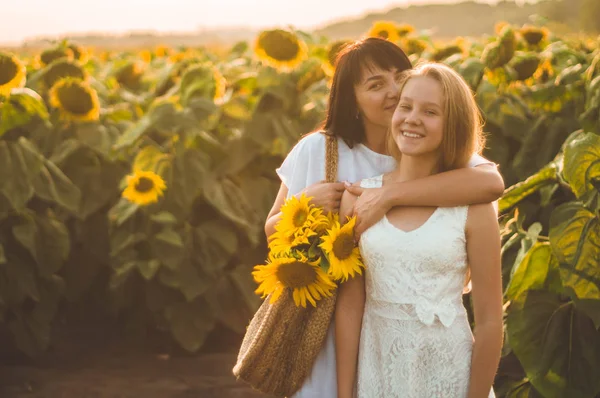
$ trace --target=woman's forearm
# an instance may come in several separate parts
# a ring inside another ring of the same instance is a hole
[[[495,201],[502,196],[504,189],[504,182],[496,169],[489,166],[481,166],[469,168],[462,168],[410,181],[391,183],[384,189],[385,201],[390,208],[394,206],[434,206],[449,207],[481,203],[487,203]]]
[[[358,354],[360,339],[360,333],[364,308],[364,294],[360,291],[364,288],[358,279],[362,277],[357,277],[346,282],[340,287],[340,291],[337,298],[335,314],[335,326],[336,368],[338,391],[338,398],[353,398],[358,362]]]
[[[276,232],[275,227],[281,217],[282,212],[278,212],[267,219],[265,223],[265,233],[267,237],[267,238]]]
[[[471,363],[471,369],[469,391],[468,398],[487,398],[493,384],[501,354],[503,335],[502,323],[490,323],[475,327],[475,342],[473,348]]]

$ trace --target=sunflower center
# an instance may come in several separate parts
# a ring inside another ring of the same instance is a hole
[[[277,279],[281,281],[285,286],[293,289],[296,288],[302,288],[314,283],[317,278],[317,273],[314,267],[309,264],[300,261],[296,261],[291,263],[281,264],[276,271]]]
[[[377,31],[377,36],[385,39],[389,38],[389,32],[386,30],[382,30],[378,32]]]
[[[17,65],[13,62],[11,58],[5,57],[0,57],[0,85],[4,85],[14,79],[17,74],[18,70]]]
[[[264,49],[267,55],[276,60],[281,61],[290,61],[295,59],[300,52],[300,46],[296,37],[292,34],[288,32],[276,30],[263,35],[259,40],[259,46]]]
[[[296,228],[302,227],[306,222],[308,218],[308,213],[303,209],[298,209],[295,213],[292,219],[293,219],[293,223]]]
[[[61,87],[58,91],[58,98],[62,107],[70,113],[78,115],[85,115],[94,108],[93,100],[89,92],[83,87],[77,84],[69,84]]]
[[[135,186],[135,190],[138,192],[145,193],[151,191],[154,187],[154,183],[152,179],[145,177],[140,177],[138,181]]]
[[[341,260],[348,259],[346,258],[350,257],[354,248],[354,240],[351,234],[345,233],[338,236],[336,240],[333,243],[333,252],[336,257]]]

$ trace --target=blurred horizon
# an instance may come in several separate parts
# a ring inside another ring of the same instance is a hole
[[[205,0],[201,2],[190,0],[169,0],[167,8],[161,0],[104,0],[100,2],[88,2],[73,0],[57,0],[50,2],[43,0],[23,0],[19,3],[12,1],[2,6],[6,17],[0,27],[0,45],[18,45],[28,40],[55,39],[66,36],[99,35],[115,36],[138,33],[163,34],[190,34],[216,30],[253,29],[293,26],[299,29],[311,30],[345,20],[362,17],[370,13],[380,13],[398,7],[406,7],[412,5],[461,3],[465,0],[346,0],[343,7],[336,6],[336,2],[325,2],[321,0],[305,0],[287,3],[276,0]],[[476,0],[477,3],[497,4],[499,0]],[[518,5],[527,2],[517,0]],[[537,1],[526,1],[533,4]]]

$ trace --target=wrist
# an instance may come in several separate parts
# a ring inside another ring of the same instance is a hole
[[[401,200],[401,183],[396,182],[383,187],[383,190],[381,199],[382,205],[387,213],[390,209],[395,206],[402,205]]]

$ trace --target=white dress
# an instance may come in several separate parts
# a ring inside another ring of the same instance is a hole
[[[468,394],[473,337],[462,301],[462,294],[467,268],[465,229],[469,206],[439,208],[419,227],[409,231],[404,231],[391,224],[386,217],[364,232],[360,241],[360,248],[366,269],[365,275],[366,301],[360,340],[357,391],[358,398],[465,398]],[[382,176],[361,181],[361,186],[369,188],[381,187]],[[492,389],[488,397],[495,397]]]
[[[315,133],[303,137],[290,152],[280,167],[276,171],[282,181],[288,189],[288,197],[295,195],[307,187],[325,179],[325,137],[321,134]],[[380,154],[371,150],[363,144],[357,144],[353,148],[349,148],[342,139],[338,139],[338,181],[346,181],[352,183],[391,171],[397,166],[393,157]],[[333,398],[337,396],[335,349],[333,321],[324,346],[316,360],[311,373],[300,390],[292,398]],[[478,155],[473,155],[469,163],[470,168],[490,161]]]

